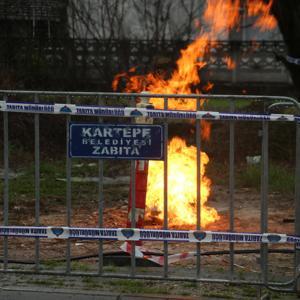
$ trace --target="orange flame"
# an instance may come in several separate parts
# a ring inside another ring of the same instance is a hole
[[[227,56],[224,58],[224,59],[226,63],[228,69],[231,70],[235,69],[236,67],[236,63],[231,57]]]
[[[197,190],[197,167],[196,163],[197,157],[197,149],[193,146],[187,146],[185,141],[178,137],[173,138],[168,147],[168,208],[169,214],[168,216],[170,225],[196,224]],[[163,219],[163,192],[164,188],[163,171],[163,162],[150,161],[149,165],[147,197],[146,203],[147,203],[146,217],[150,218],[154,216],[159,219]],[[205,205],[209,196],[211,181],[205,175],[205,167],[208,163],[209,159],[206,153],[202,152],[201,155],[201,217],[202,215],[201,225],[205,226],[210,223],[219,219],[216,210]]]
[[[201,23],[197,21],[196,26],[200,31],[198,37],[181,52],[181,56],[176,63],[176,67],[168,79],[160,74],[150,73],[146,75],[135,75],[131,72],[117,75],[113,83],[113,88],[116,89],[121,79],[126,78],[125,92],[135,92],[148,91],[152,93],[173,94],[180,94],[201,93],[198,85],[202,82],[198,72],[206,66],[205,56],[216,40],[228,37],[229,30],[237,27],[240,20],[240,0],[207,0],[207,5]],[[176,137],[169,142],[168,151],[168,216],[170,225],[196,225],[197,206],[196,202],[197,180],[197,149],[193,146],[187,146],[183,139]],[[146,214],[148,218],[155,216],[162,220],[163,204],[163,163],[150,160],[149,167],[146,206]],[[209,161],[207,153],[201,152],[201,225],[204,226],[219,219],[216,210],[207,206],[207,200],[210,192],[211,180],[205,176],[205,168]],[[258,0],[249,0],[248,7],[249,16],[259,16],[255,25],[261,28],[263,23],[271,24],[270,10],[271,4],[264,4]],[[175,109],[196,110],[196,101],[192,99],[169,99],[169,109]],[[163,99],[156,99],[152,98],[151,101],[155,108],[163,108]],[[203,132],[207,138],[210,132],[209,123],[201,122]],[[225,59],[229,68],[235,67],[235,63],[229,57]],[[208,82],[203,89],[206,92],[213,88],[213,84]]]
[[[165,79],[160,75],[152,73],[145,75],[140,75],[120,74],[115,77],[113,83],[113,88],[116,89],[121,78],[126,78],[127,82],[125,92],[140,92],[144,90],[154,93],[179,94],[189,94],[193,92],[201,93],[196,87],[200,84],[201,80],[199,76],[199,70],[206,66],[204,59],[205,55],[208,51],[212,41],[217,39],[234,27],[237,23],[239,19],[239,8],[240,0],[208,0],[206,9],[204,15],[205,26],[207,29],[202,28],[198,38],[185,49],[181,50],[181,56],[176,63],[176,68],[169,79]],[[190,100],[182,99],[178,100],[174,99],[170,99],[169,104],[169,109],[175,109],[196,110],[196,101],[191,99]],[[155,108],[163,108],[163,99],[152,98],[151,101]]]
[[[270,2],[266,3],[262,0],[248,0],[247,6],[248,8],[248,15],[254,17],[252,16],[256,16],[257,18],[254,24],[254,27],[258,28],[261,30],[269,30],[273,29],[277,26],[277,22],[275,18],[271,13],[271,9],[273,2],[273,0],[269,0],[269,1]]]
[[[240,8],[240,0],[207,0],[207,7],[204,13],[204,19],[206,23],[210,29],[210,35],[212,38],[212,40],[218,38],[219,35],[228,32],[228,30],[233,29],[239,22],[240,16],[239,12]]]

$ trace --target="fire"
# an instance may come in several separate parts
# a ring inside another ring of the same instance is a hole
[[[168,217],[170,225],[196,224],[197,190],[197,166],[195,162],[197,161],[197,149],[193,146],[187,146],[185,141],[178,137],[174,137],[171,141],[168,147],[168,209],[169,213]],[[150,161],[149,165],[147,199],[146,202],[147,204],[146,217],[150,218],[154,216],[159,219],[163,219],[164,187],[163,172],[163,163],[156,161]],[[206,153],[202,152],[201,157],[201,225],[204,226],[214,221],[220,219],[216,210],[205,205],[208,199],[210,191],[211,180],[205,176],[205,167],[208,163],[209,159]]]
[[[204,19],[210,30],[210,34],[211,40],[218,39],[220,35],[228,33],[228,30],[233,29],[239,22],[240,16],[239,12],[240,6],[240,0],[207,0],[207,7],[204,13]]]
[[[236,67],[236,63],[230,56],[226,56],[224,59],[226,63],[228,69],[231,70],[235,69]]]
[[[207,0],[206,8],[204,12],[202,21],[195,24],[199,31],[198,37],[181,52],[181,56],[176,63],[176,67],[169,77],[159,74],[151,73],[144,75],[137,75],[134,69],[116,76],[113,83],[113,88],[116,89],[121,78],[126,78],[126,92],[137,92],[146,91],[159,94],[182,94],[201,93],[199,86],[202,82],[198,72],[207,65],[205,58],[214,42],[228,37],[229,31],[233,29],[239,30],[239,25],[241,14],[241,0]],[[168,216],[170,225],[195,225],[197,212],[196,199],[197,184],[196,179],[197,148],[193,146],[188,146],[183,139],[176,137],[169,142],[168,151]],[[147,217],[154,216],[162,220],[163,204],[163,163],[150,161],[149,168],[146,205],[147,209]],[[209,161],[207,154],[201,151],[201,226],[205,226],[219,219],[216,209],[207,206],[207,200],[210,192],[211,180],[205,176],[205,168]],[[273,18],[270,14],[271,0],[267,5],[261,0],[248,0],[247,9],[249,16],[257,16],[256,26],[267,29],[273,27]],[[192,99],[169,99],[168,108],[173,109],[196,110],[196,101]],[[208,137],[210,132],[209,123],[201,122],[203,139]],[[151,98],[151,103],[158,109],[162,109],[164,105],[164,100]],[[229,69],[234,68],[236,63],[228,57],[225,60]],[[213,88],[213,84],[208,82],[202,90],[206,92]]]
[[[254,26],[260,29],[260,30],[264,30],[269,29],[269,30],[273,29],[277,26],[277,22],[275,18],[271,13],[271,9],[273,2],[273,0],[269,0],[268,4],[261,0],[248,0],[247,6],[248,10],[248,15],[254,17],[256,16],[257,18],[254,24]]]

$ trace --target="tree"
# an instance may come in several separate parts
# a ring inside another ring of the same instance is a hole
[[[283,61],[290,73],[295,86],[300,96],[300,0],[274,0],[272,11],[278,22],[278,25],[282,34],[287,47],[287,52],[288,52],[286,57],[279,57],[279,59]]]

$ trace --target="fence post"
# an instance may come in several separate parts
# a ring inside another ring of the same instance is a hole
[[[4,129],[3,136],[3,140],[4,144],[3,148],[4,156],[4,177],[3,198],[3,224],[4,226],[8,226],[9,202],[9,150],[8,117],[8,112],[3,112],[3,131]],[[8,237],[6,236],[4,237],[3,250],[3,266],[4,270],[6,270],[8,266]],[[4,95],[4,100],[7,101],[7,97],[8,96]]]
[[[99,177],[98,186],[98,227],[102,229],[104,222],[103,223],[104,206],[104,198],[103,191],[104,193],[103,182],[103,168],[104,164],[102,159],[98,159],[98,179]],[[103,270],[104,261],[103,256],[103,240],[99,239],[98,252],[98,274],[102,276]],[[98,95],[98,106],[103,106],[103,100]],[[98,123],[103,123],[103,119],[104,118],[100,117],[98,119]]]
[[[72,203],[71,205],[72,189],[71,177],[72,175],[72,164],[71,159],[69,156],[69,124],[71,121],[71,116],[67,114],[66,119],[66,153],[66,201],[66,217],[67,227],[71,226],[71,209]],[[66,255],[66,273],[70,275],[71,269],[71,243],[70,239],[67,240]],[[67,104],[71,104],[71,99],[70,95],[67,95]]]
[[[39,114],[34,114],[34,145],[35,151],[34,149],[35,169],[35,226],[40,226],[40,119]],[[40,267],[40,242],[39,238],[35,238],[35,265],[36,271],[39,271]],[[39,102],[38,94],[34,94],[34,102],[37,103]]]
[[[265,233],[268,232],[268,196],[269,174],[269,157],[268,153],[269,149],[269,125],[267,121],[263,121],[262,128],[262,150],[261,183],[261,233]],[[268,244],[262,244],[261,247],[260,261],[261,265],[261,272],[262,272],[261,276],[263,284],[267,284],[268,280]]]
[[[164,215],[163,224],[163,228],[164,230],[168,230],[168,121],[166,118],[164,121],[164,131],[165,129],[164,138],[164,208],[163,217]],[[164,241],[164,278],[168,278],[168,241]],[[168,99],[169,101],[168,97],[164,98],[164,110],[168,110]]]
[[[295,178],[295,234],[296,236],[300,236],[300,122],[298,121],[296,125],[296,147]],[[299,247],[298,250],[295,244],[295,270],[296,276],[299,272],[300,258],[300,251]],[[295,286],[297,294],[300,295],[300,280],[299,278],[296,282],[296,286]]]

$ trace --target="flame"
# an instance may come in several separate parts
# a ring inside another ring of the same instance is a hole
[[[235,26],[239,19],[239,10],[240,0],[208,0],[206,9],[204,15],[204,25],[195,41],[188,45],[186,49],[181,50],[181,55],[176,63],[176,67],[168,80],[158,74],[152,73],[145,75],[135,75],[123,73],[116,76],[113,81],[113,88],[116,89],[121,78],[126,78],[126,82],[125,92],[140,92],[145,90],[153,93],[178,94],[189,94],[193,92],[200,93],[202,92],[196,87],[200,84],[201,80],[198,72],[205,67],[207,63],[203,59],[213,44],[212,41],[219,39],[227,32]],[[173,109],[196,110],[196,101],[192,99],[169,99],[169,109]],[[155,108],[162,109],[164,106],[163,99],[156,98],[152,98],[151,101]],[[212,83],[208,86],[212,89]]]
[[[248,0],[247,6],[248,10],[248,15],[253,17],[256,16],[257,18],[254,24],[254,27],[258,28],[261,30],[270,30],[274,29],[277,25],[277,22],[275,18],[271,13],[271,9],[273,4],[273,0],[271,0],[267,3],[261,0]]]
[[[234,28],[239,22],[240,16],[239,9],[240,11],[240,0],[207,0],[207,7],[205,11],[203,16],[206,23],[210,29],[210,35],[213,39],[217,39],[220,35],[229,30]]]
[[[196,224],[197,190],[197,167],[195,162],[197,161],[197,150],[195,146],[187,146],[185,141],[178,137],[173,138],[168,147],[168,188],[169,186],[168,197],[169,225]],[[163,219],[163,200],[164,196],[163,163],[156,161],[150,161],[149,166],[148,180],[146,217],[150,218],[154,216],[159,219]],[[201,225],[205,226],[210,223],[219,219],[219,217],[216,210],[205,205],[207,201],[210,191],[211,180],[205,176],[205,167],[208,163],[209,159],[206,153],[201,152]]]
[[[235,69],[236,67],[236,63],[230,56],[226,56],[224,59],[226,63],[228,69],[231,70]]]
[[[214,42],[228,37],[229,31],[233,29],[239,30],[239,25],[241,13],[241,0],[206,0],[206,7],[201,22],[195,22],[195,27],[200,30],[197,38],[180,52],[181,56],[176,62],[176,66],[171,75],[152,73],[144,75],[137,75],[133,69],[126,73],[118,74],[113,80],[113,87],[115,91],[121,80],[126,79],[125,92],[137,92],[146,91],[158,94],[182,94],[201,93],[199,87],[202,83],[199,74],[200,70],[206,67],[207,63],[205,58]],[[169,142],[168,149],[168,217],[170,225],[195,225],[197,213],[197,191],[197,149],[193,146],[188,146],[183,139],[176,137]],[[147,218],[155,217],[159,219],[163,219],[163,193],[164,189],[163,182],[163,162],[150,161],[149,166],[146,205],[146,214]],[[210,160],[205,152],[201,152],[201,226],[205,226],[219,219],[219,215],[215,209],[206,205],[210,191],[211,181],[205,175],[205,169]],[[270,28],[273,24],[273,18],[270,14],[271,0],[267,5],[260,0],[248,0],[247,11],[250,16],[257,16],[256,26],[260,28]],[[169,99],[168,108],[173,109],[196,110],[196,102],[193,98],[188,100],[184,99]],[[208,138],[210,133],[209,123],[201,122],[203,138]],[[160,109],[164,107],[163,99],[151,98],[151,102],[155,108]],[[236,63],[228,56],[225,60],[229,69],[234,68]],[[205,93],[213,88],[213,84],[207,81],[202,89]]]

